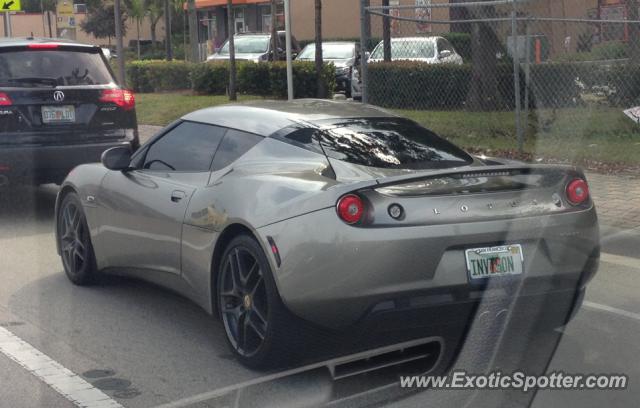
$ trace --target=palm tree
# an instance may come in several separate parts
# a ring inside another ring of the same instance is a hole
[[[140,60],[141,59],[140,36],[140,24],[144,17],[146,12],[145,7],[145,0],[126,0],[125,4],[127,9],[127,13],[130,17],[134,19],[136,23],[136,33],[137,55],[137,59]]]
[[[157,40],[156,29],[157,24],[160,20],[163,15],[164,9],[164,5],[163,0],[145,0],[145,10],[148,16],[150,24],[151,36],[152,44],[154,48]]]

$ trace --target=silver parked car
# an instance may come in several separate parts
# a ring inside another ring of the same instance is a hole
[[[583,172],[575,167],[525,164],[473,157],[414,122],[371,106],[336,101],[298,100],[293,102],[263,101],[194,111],[166,128],[132,155],[127,148],[117,147],[104,152],[101,164],[80,165],[68,176],[56,199],[56,240],[66,274],[73,283],[83,285],[93,282],[101,272],[123,274],[158,283],[187,296],[209,313],[220,315],[230,347],[243,364],[260,368],[280,363],[300,340],[304,328],[371,333],[394,329],[424,327],[426,335],[445,336],[445,347],[457,348],[442,327],[467,327],[482,297],[512,302],[511,318],[545,318],[551,328],[563,325],[580,304],[586,284],[596,271],[599,257],[598,221]],[[527,315],[529,306],[535,304],[534,316]]]
[[[336,76],[336,91],[344,92],[346,97],[350,99],[352,90],[351,83],[352,75],[356,58],[360,51],[359,43],[343,41],[337,41],[333,42],[322,42],[323,61],[327,63],[331,63],[335,66]],[[315,61],[315,43],[310,43],[305,46],[296,59],[302,61]]]

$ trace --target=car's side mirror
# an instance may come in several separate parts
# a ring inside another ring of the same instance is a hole
[[[371,53],[367,51],[366,53],[365,51],[364,57],[365,55],[365,60],[369,60],[369,59],[371,55]]]
[[[102,163],[107,169],[115,171],[123,171],[131,169],[130,165],[132,153],[130,147],[121,146],[117,146],[119,147],[114,147],[107,150],[102,153],[101,160]]]
[[[443,59],[451,56],[452,54],[453,53],[449,50],[441,50],[439,54],[439,59]]]

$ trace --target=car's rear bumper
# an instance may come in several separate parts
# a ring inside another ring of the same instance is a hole
[[[553,293],[571,303],[597,270],[599,255],[599,232],[595,209],[554,215],[457,224],[375,229],[350,227],[338,220],[334,209],[330,208],[264,227],[258,231],[265,244],[270,236],[277,246],[281,262],[280,267],[272,256],[272,262],[279,291],[283,301],[294,314],[320,325],[333,328],[351,326],[376,315],[404,308],[433,311],[418,313],[428,321],[437,322],[439,318],[451,322],[456,315],[466,320],[461,309],[472,308],[484,299],[517,299],[522,297],[543,298]],[[521,244],[524,252],[524,274],[506,278],[492,278],[481,284],[470,282],[466,268],[464,249],[500,244]]]
[[[98,143],[82,144],[38,145],[0,145],[0,184],[27,183],[39,184],[53,182],[60,183],[73,168],[81,164],[99,162],[102,152],[112,147],[121,146],[131,146],[135,150],[138,146],[137,138],[131,141],[122,140]]]

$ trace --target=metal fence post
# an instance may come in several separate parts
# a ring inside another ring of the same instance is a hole
[[[361,57],[360,60],[361,67],[360,72],[362,103],[368,103],[367,80],[368,76],[367,71],[367,59],[366,57],[368,41],[367,28],[367,0],[361,0],[360,3],[361,23],[360,44]]]
[[[513,5],[513,9],[511,13],[512,37],[513,40],[512,53],[514,77],[515,97],[515,122],[517,138],[518,152],[523,153],[523,136],[520,118],[521,111],[519,65],[517,29],[517,20],[516,3],[514,0]]]
[[[526,137],[526,131],[528,128],[529,121],[529,117],[530,79],[530,67],[531,57],[530,59],[531,50],[530,25],[527,20],[525,28],[525,79],[524,102],[524,131]]]

